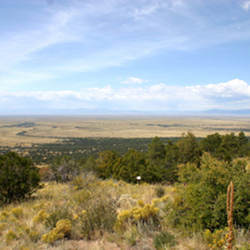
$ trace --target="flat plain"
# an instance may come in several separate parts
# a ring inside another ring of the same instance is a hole
[[[224,134],[233,132],[237,134],[238,132],[243,131],[248,136],[250,136],[250,117],[183,117],[171,116],[161,117],[125,116],[121,117],[115,116],[74,116],[70,117],[56,116],[11,117],[2,117],[0,119],[0,146],[14,146],[19,145],[28,146],[33,144],[54,143],[62,140],[66,138],[95,138],[99,137],[130,138],[150,138],[155,136],[162,137],[181,137],[183,133],[190,132],[194,133],[196,137],[204,137],[210,134],[217,133]]]

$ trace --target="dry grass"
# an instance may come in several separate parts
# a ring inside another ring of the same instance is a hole
[[[122,181],[115,181],[111,180],[101,181],[92,176],[86,176],[81,190],[71,184],[67,184],[45,183],[43,188],[36,192],[33,199],[17,204],[9,205],[0,209],[0,249],[55,249],[73,249],[105,249],[109,250],[124,249],[154,249],[153,238],[159,232],[149,226],[145,231],[139,225],[128,224],[125,231],[119,233],[118,231],[110,232],[97,227],[91,234],[90,240],[86,240],[82,231],[84,220],[81,220],[89,213],[82,208],[92,209],[89,204],[96,206],[101,198],[108,202],[111,199],[116,201],[115,205],[118,214],[127,211],[138,206],[142,209],[144,204],[154,204],[159,210],[159,214],[165,211],[160,209],[164,206],[164,202],[168,202],[172,200],[175,193],[175,188],[171,186],[161,186],[165,192],[165,196],[161,198],[157,198],[155,190],[161,185],[153,185],[146,184],[136,185],[128,184]],[[172,249],[202,249],[209,249],[206,243],[202,239],[201,235],[186,236],[182,233],[170,228],[164,221],[160,221],[162,230],[166,230],[175,236],[177,244]],[[54,230],[52,224],[62,219],[71,221],[72,227],[70,238],[61,238],[50,243],[43,242],[43,236]],[[246,237],[240,230],[236,236],[236,241],[238,246],[247,245]],[[94,210],[100,217],[104,216],[102,211]],[[48,218],[50,218],[48,227]]]
[[[14,146],[18,144],[29,146],[33,143],[51,143],[57,141],[63,137],[110,137],[133,138],[147,138],[156,136],[163,137],[180,137],[183,133],[188,131],[192,132],[198,137],[204,137],[209,134],[217,132],[221,134],[236,132],[241,129],[250,129],[250,118],[225,118],[179,117],[119,117],[86,117],[81,117],[8,117],[0,117],[0,145]],[[24,122],[30,122],[35,123],[35,126],[23,127],[13,126]],[[26,136],[19,136],[16,134],[23,131],[26,131]],[[250,136],[250,132],[246,132],[246,135]],[[224,131],[220,129],[226,129]]]

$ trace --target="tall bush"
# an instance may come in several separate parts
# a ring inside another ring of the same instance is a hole
[[[208,154],[204,154],[201,160],[201,166],[199,167],[189,163],[180,167],[179,174],[179,179],[182,183],[177,190],[177,195],[172,207],[171,206],[169,217],[173,224],[188,228],[195,230],[205,229],[206,228],[212,230],[219,228],[223,228],[227,226],[226,205],[226,199],[227,187],[231,180],[235,185],[234,221],[236,225],[247,228],[249,225],[249,204],[250,198],[249,179],[250,175],[246,171],[246,163],[242,161],[239,161],[235,163],[230,163],[223,161],[219,161],[213,158]]]
[[[22,157],[17,154],[18,153],[10,152],[4,155],[0,155],[0,203],[9,203],[16,200],[20,200],[31,195],[35,191],[39,188],[39,182],[40,180],[38,168],[37,169],[29,158]]]

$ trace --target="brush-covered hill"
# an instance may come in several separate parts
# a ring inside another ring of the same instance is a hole
[[[87,161],[80,162],[68,157],[59,158],[51,165],[38,169],[34,165],[31,160],[13,153],[0,156],[0,249],[16,249],[20,250],[37,249],[151,249],[226,249],[228,245],[228,237],[233,234],[233,249],[249,250],[250,246],[249,237],[250,214],[249,209],[250,199],[249,146],[247,138],[242,134],[236,136],[232,134],[223,136],[216,134],[199,141],[191,134],[187,134],[184,138],[176,142],[162,143],[159,138],[155,138],[149,146],[147,153],[130,150],[123,155],[110,151],[101,152],[96,159],[90,157]],[[233,232],[228,227],[227,198],[227,189],[230,182],[234,184],[233,192],[234,196],[232,205],[233,214],[228,217],[233,221]],[[41,179],[40,184],[38,173]]]

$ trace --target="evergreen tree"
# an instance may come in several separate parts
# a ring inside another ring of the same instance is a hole
[[[40,187],[39,183],[40,181],[39,170],[34,165],[31,159],[19,156],[18,153],[10,152],[4,155],[0,155],[0,203],[9,203],[16,200],[20,200],[30,196],[34,192]]]

